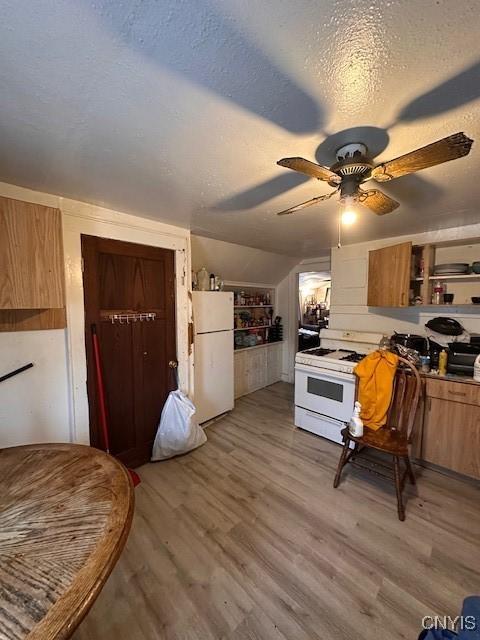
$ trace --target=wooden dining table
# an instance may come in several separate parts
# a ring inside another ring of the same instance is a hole
[[[55,640],[69,638],[94,602],[120,555],[129,533],[134,509],[133,486],[126,468],[112,457],[92,447],[70,444],[42,444],[0,449],[0,640]]]

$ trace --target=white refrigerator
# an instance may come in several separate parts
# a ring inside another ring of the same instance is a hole
[[[234,408],[234,360],[233,351],[234,347],[233,334],[234,313],[233,308],[233,293],[227,292],[193,291],[194,352],[194,403],[197,409],[196,418],[198,422],[202,423]]]

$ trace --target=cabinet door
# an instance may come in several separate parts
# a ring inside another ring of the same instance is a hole
[[[427,461],[475,478],[480,478],[480,407],[472,405],[435,398],[428,398],[423,429],[422,446],[422,458]]]
[[[267,352],[267,385],[273,384],[281,379],[281,373],[282,365],[281,361],[282,353],[282,344],[267,346],[265,349]]]
[[[61,221],[61,213],[58,209],[11,199],[0,197],[0,309],[43,309],[60,308],[64,306],[64,278]]]
[[[254,349],[245,352],[246,358],[246,372],[248,393],[250,393],[266,386],[267,384],[267,354],[266,352],[267,348],[262,348],[258,349]]]
[[[368,291],[367,306],[384,307],[403,307],[408,306],[409,302],[410,275],[411,265],[412,243],[408,242],[368,252],[369,254]]]
[[[246,353],[239,350],[234,352],[234,395],[235,399],[240,397],[248,393],[247,383],[246,366]]]

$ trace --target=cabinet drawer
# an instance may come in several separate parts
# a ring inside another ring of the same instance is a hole
[[[475,384],[453,382],[442,380],[437,380],[430,378],[426,378],[426,395],[429,397],[475,405],[480,405],[480,386],[474,385]]]

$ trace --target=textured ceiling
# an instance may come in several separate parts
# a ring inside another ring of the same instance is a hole
[[[460,130],[475,139],[480,138],[480,54],[479,50],[480,16],[478,0],[187,0],[2,0],[0,12],[0,180],[191,227],[195,233],[291,255],[306,256],[319,255],[336,242],[336,217],[339,208],[334,199],[293,216],[277,217],[275,212],[330,190],[328,186],[276,166],[277,158],[299,155],[331,165],[338,143],[363,140],[383,161]],[[398,180],[382,188],[401,202],[400,209],[379,219],[365,209],[356,225],[344,231],[344,243],[466,224],[480,220],[480,157],[476,145],[469,156]]]

